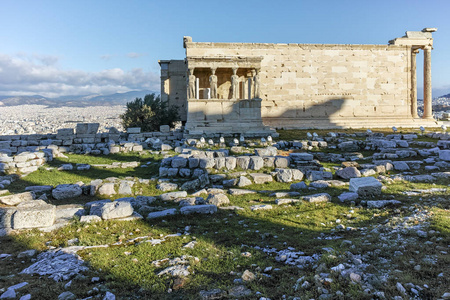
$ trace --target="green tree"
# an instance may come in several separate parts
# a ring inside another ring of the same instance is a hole
[[[168,107],[167,103],[162,101],[159,95],[157,97],[154,93],[145,95],[144,99],[140,98],[137,98],[133,101],[127,102],[126,107],[127,107],[125,113],[121,115],[122,123],[125,128],[134,127],[141,127],[141,130],[145,132],[152,131],[158,131],[160,125],[172,125],[173,122],[179,120],[178,109],[176,106]]]

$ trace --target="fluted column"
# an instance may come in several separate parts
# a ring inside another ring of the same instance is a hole
[[[412,49],[411,56],[411,113],[413,118],[418,118],[417,107],[417,85],[416,58],[416,54],[419,52],[418,49]]]
[[[424,96],[423,94],[424,102],[424,111],[423,118],[426,119],[431,119],[433,118],[432,113],[432,95],[431,72],[431,47],[427,45],[424,49]]]

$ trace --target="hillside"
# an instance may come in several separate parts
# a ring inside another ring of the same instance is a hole
[[[0,106],[34,105],[45,105],[51,107],[59,107],[66,106],[75,107],[98,106],[124,105],[138,97],[143,97],[147,94],[154,93],[158,93],[153,91],[146,90],[144,91],[132,91],[124,93],[118,93],[107,95],[95,95],[73,96],[66,96],[55,98],[49,98],[38,95],[30,96],[0,96]]]

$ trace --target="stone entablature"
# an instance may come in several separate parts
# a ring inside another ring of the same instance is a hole
[[[433,39],[430,34],[437,30],[433,28],[426,28],[421,32],[408,31],[405,37],[395,39],[387,45],[291,44],[248,43],[223,43],[193,42],[191,37],[184,37],[184,46],[186,50],[185,67],[188,74],[186,86],[188,85],[186,130],[207,133],[211,127],[238,130],[241,114],[229,109],[241,100],[260,102],[252,107],[256,110],[260,105],[260,112],[251,114],[256,116],[260,113],[261,119],[251,121],[279,128],[380,127],[394,126],[403,127],[432,126],[437,124],[432,118],[431,105],[431,63],[430,56]],[[425,51],[424,69],[425,111],[423,119],[417,116],[417,94],[415,53],[420,49]],[[246,119],[242,124],[240,132],[245,131],[250,120]]]

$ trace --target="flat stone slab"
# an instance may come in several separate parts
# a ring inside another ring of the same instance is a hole
[[[156,212],[152,212],[147,215],[147,219],[151,219],[164,217],[167,216],[174,215],[177,213],[177,209],[173,208],[174,209],[168,209],[161,211]]]
[[[25,192],[23,193],[22,193],[10,195],[0,197],[0,203],[7,205],[11,205],[13,206],[25,201],[35,200],[35,196],[34,192]]]
[[[401,205],[401,202],[396,200],[377,200],[375,201],[367,201],[367,208],[371,209],[372,208],[383,208],[389,206],[396,206]]]
[[[305,196],[302,197],[302,200],[312,203],[329,202],[331,201],[331,196],[327,193],[318,193],[320,194],[316,194]]]
[[[70,219],[74,217],[75,215],[80,216],[85,214],[85,210],[83,206],[82,205],[74,204],[70,204],[68,205],[60,205],[56,207],[55,218],[55,219],[59,219],[63,218],[66,219]]]
[[[164,201],[170,201],[174,200],[178,198],[182,198],[187,197],[187,192],[185,191],[180,191],[178,192],[171,192],[163,194],[160,195],[159,198]]]
[[[288,204],[301,202],[301,200],[297,199],[286,198],[282,198],[280,199],[276,199],[275,202],[277,205],[283,205]]]
[[[43,185],[41,186],[29,186],[25,187],[25,191],[31,191],[37,193],[51,192],[51,191],[53,188],[53,186],[49,185]]]
[[[249,208],[253,211],[260,210],[269,210],[273,209],[272,205],[254,205]]]
[[[312,161],[313,159],[313,155],[308,153],[290,153],[289,155],[292,159],[302,161]]]
[[[301,195],[299,192],[276,192],[269,195],[271,197],[281,198],[288,197],[297,197]]]
[[[253,173],[249,174],[252,178],[255,184],[263,184],[267,182],[271,182],[273,181],[273,177],[272,176],[268,174],[258,173]]]
[[[360,196],[364,197],[365,196],[377,196],[381,194],[382,184],[382,183],[375,178],[373,177],[362,177],[360,178],[354,178],[350,179],[350,181],[349,190],[356,193]]]
[[[217,206],[215,205],[194,205],[192,206],[185,206],[180,209],[181,214],[190,214],[194,213],[207,214],[212,214],[217,212]]]
[[[156,188],[159,190],[164,191],[172,191],[178,189],[178,185],[175,183],[171,183],[166,182],[158,184]]]
[[[257,193],[257,192],[253,190],[239,189],[229,189],[228,192],[231,195],[240,195],[249,194],[253,194]]]
[[[244,208],[237,206],[225,206],[223,207],[219,207],[219,209],[224,210],[244,210]]]
[[[359,197],[357,193],[353,192],[344,192],[338,196],[338,199],[342,202],[347,202],[356,201],[358,198]]]

